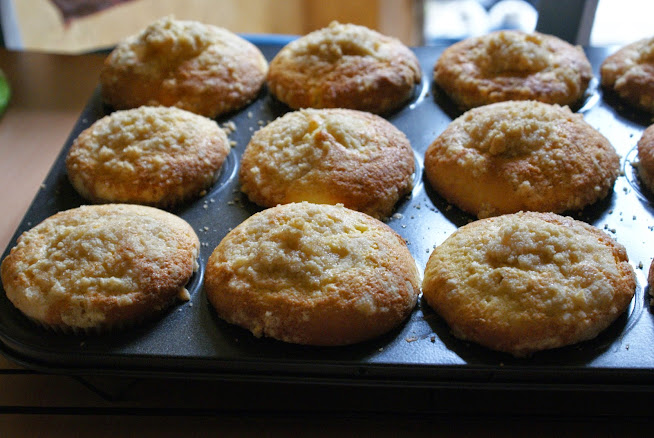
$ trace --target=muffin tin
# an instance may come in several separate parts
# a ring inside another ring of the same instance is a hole
[[[269,339],[257,339],[245,330],[223,322],[216,316],[203,291],[203,269],[210,254],[226,233],[261,208],[248,201],[239,191],[237,172],[241,155],[252,133],[289,109],[269,95],[264,87],[257,99],[245,108],[216,121],[228,129],[233,146],[215,185],[201,198],[171,211],[191,223],[201,240],[200,268],[188,286],[192,300],[174,307],[157,320],[127,331],[100,335],[60,335],[33,325],[0,293],[0,343],[3,353],[28,367],[51,372],[223,379],[310,382],[437,387],[443,385],[493,386],[560,385],[582,389],[590,385],[630,387],[654,384],[654,319],[645,278],[654,252],[648,243],[654,239],[654,211],[651,194],[641,187],[634,168],[636,143],[651,120],[649,116],[626,107],[613,96],[598,88],[599,65],[610,51],[601,47],[586,49],[596,75],[583,103],[576,109],[613,144],[622,158],[622,173],[609,197],[571,216],[599,227],[625,245],[637,275],[637,290],[628,311],[596,339],[573,346],[538,353],[529,358],[519,359],[453,338],[444,322],[420,299],[412,315],[401,327],[379,338],[352,346],[321,348],[287,344]],[[431,81],[432,68],[444,47],[430,46],[414,48],[423,69],[422,81],[405,107],[385,117],[407,135],[415,151],[415,186],[411,194],[398,204],[395,214],[386,222],[404,237],[422,273],[431,251],[458,227],[475,219],[445,202],[423,179],[423,155],[428,145],[460,113]],[[5,257],[22,232],[57,212],[85,204],[66,179],[64,158],[74,138],[85,128],[109,112],[96,89],[5,252]],[[278,44],[258,44],[269,61],[282,46]]]

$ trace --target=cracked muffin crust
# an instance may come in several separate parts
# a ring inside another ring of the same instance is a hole
[[[305,109],[286,114],[255,133],[244,151],[240,172],[241,189],[255,203],[268,207],[291,202],[307,201],[317,203],[342,204],[346,207],[366,213],[379,219],[389,216],[398,200],[409,192],[413,186],[414,156],[410,143],[404,134],[389,122],[379,116],[361,111],[342,109]]]

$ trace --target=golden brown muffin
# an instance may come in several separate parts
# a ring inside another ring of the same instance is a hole
[[[342,204],[346,207],[361,211],[379,219],[389,216],[397,201],[411,190],[413,182],[414,158],[410,143],[404,134],[383,118],[366,112],[344,109],[306,109],[286,114],[255,133],[244,152],[240,169],[240,180],[243,190],[253,202],[268,207],[292,202],[307,201],[315,203]]]
[[[303,202],[277,206],[253,215],[228,234],[215,249],[208,261],[205,273],[205,290],[209,300],[222,319],[250,330],[256,337],[265,336],[291,343],[328,346],[350,344],[373,338],[389,331],[408,317],[416,303],[419,292],[419,277],[415,263],[403,239],[383,223],[367,215],[339,206]]]
[[[176,106],[210,118],[239,109],[255,98],[264,82],[268,66],[260,50],[244,39],[225,29],[193,21],[179,21],[167,16],[155,22],[138,34],[128,38],[117,46],[106,59],[100,77],[104,101],[116,109],[126,109],[146,105]]]
[[[414,53],[397,39],[386,36],[363,26],[333,22],[327,27],[310,33],[286,45],[271,61],[267,79],[268,86],[272,94],[292,108],[349,108],[381,114],[398,108],[410,98],[421,77],[420,65]]]
[[[600,67],[601,81],[603,86],[614,91],[625,101],[634,106],[654,114],[654,37],[640,40],[625,46],[605,59]]]
[[[198,266],[197,261],[199,242],[196,234],[188,223],[174,215],[151,207],[121,204],[108,204],[97,206],[84,206],[55,214],[22,235],[1,266],[2,283],[8,298],[23,314],[45,327],[65,332],[107,331],[132,325],[157,314],[173,303],[176,297],[189,300],[185,286]]]
[[[523,356],[539,351],[573,344],[594,338],[626,310],[635,292],[636,280],[624,247],[598,229],[580,221],[550,213],[523,212],[476,221],[460,228],[432,253],[427,264],[422,285],[424,299],[447,322],[456,337],[478,343],[488,348]]]
[[[197,196],[214,183],[230,148],[226,134],[213,120],[176,108],[143,106],[136,109],[117,111],[97,121],[78,136],[69,150],[66,160],[67,171],[70,182],[83,197],[95,202],[125,202],[167,207]]]
[[[532,101],[508,101],[471,109],[453,121],[427,149],[425,157],[425,172],[430,183],[445,199],[463,210],[481,218],[524,210],[562,212],[581,209],[608,195],[619,172],[619,157],[607,139],[583,120],[582,116],[571,112],[569,108]]]
[[[650,192],[654,193],[654,125],[650,125],[643,133],[637,144],[638,156],[638,162],[637,167],[638,171],[638,175],[640,179]]]
[[[579,102],[585,92],[592,77],[592,68],[583,50],[551,35],[510,30],[504,30],[477,37],[473,37],[454,44],[446,49],[436,63],[434,69],[434,80],[459,107],[464,110],[491,103],[512,100],[535,100],[552,104],[569,105]]]

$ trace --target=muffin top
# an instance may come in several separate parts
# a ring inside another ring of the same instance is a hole
[[[398,108],[410,98],[416,84],[420,83],[421,71],[419,63],[413,52],[398,40],[362,26],[332,22],[329,26],[310,33],[286,45],[271,61],[267,80],[270,91],[280,100],[294,109],[307,108],[346,108],[362,110],[380,114]]]
[[[255,98],[264,82],[268,67],[267,62],[257,47],[226,29],[194,21],[176,20],[172,17],[165,17],[153,23],[139,33],[124,40],[108,55],[101,73],[102,95],[105,101],[116,109],[124,109],[147,105],[174,106],[212,118],[239,109]]]
[[[66,161],[67,171],[70,181],[82,196],[96,202],[128,202],[168,207],[198,195],[213,183],[230,149],[226,134],[213,120],[178,108],[142,106],[131,110],[116,111],[98,120],[77,137],[67,155]]]
[[[608,140],[569,108],[532,101],[507,101],[471,109],[453,121],[428,148],[425,155],[426,176],[431,184],[445,198],[467,212],[483,217],[526,210],[561,212],[580,209],[606,196],[619,174],[619,157]]]
[[[459,107],[464,110],[483,105],[510,100],[534,100],[552,104],[571,105],[580,101],[592,77],[592,68],[582,49],[574,46],[554,36],[536,32],[531,33],[509,30],[505,30],[467,39],[452,45],[445,50],[434,66],[434,80]]]
[[[141,319],[157,312],[169,304],[177,296],[185,297],[184,287],[198,266],[199,240],[188,223],[174,215],[151,207],[121,204],[108,204],[95,206],[83,206],[55,214],[21,235],[16,245],[2,263],[2,283],[8,297],[17,308],[30,318],[48,327],[66,330],[87,329],[108,329]]]
[[[303,202],[280,205],[253,215],[229,233],[216,248],[209,259],[205,273],[205,292],[220,316],[229,322],[243,326],[257,336],[267,336],[288,342],[315,345],[341,345],[354,343],[380,335],[395,327],[409,315],[416,303],[419,292],[418,270],[403,239],[385,224],[367,215],[339,206]]]
[[[522,212],[476,221],[460,228],[432,253],[426,267],[423,284],[423,293],[426,300],[448,323],[457,337],[473,341],[493,349],[521,356],[545,349],[560,347],[593,338],[625,311],[635,291],[636,279],[624,247],[598,229],[580,221],[550,213]]]
[[[306,201],[317,203],[342,204],[349,208],[364,212],[376,218],[382,218],[390,215],[397,201],[410,191],[413,183],[414,157],[410,143],[404,134],[389,122],[376,115],[355,110],[339,109],[306,109],[286,114],[255,133],[244,151],[240,172],[241,188],[253,202],[268,207],[283,203]]]
[[[654,192],[654,125],[651,125],[645,129],[637,144],[638,158],[637,166],[638,176],[640,180],[650,192]]]
[[[642,39],[627,45],[605,59],[600,67],[602,85],[613,90],[624,100],[634,106],[654,114],[654,37]]]

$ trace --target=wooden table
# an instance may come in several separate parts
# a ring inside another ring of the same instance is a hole
[[[214,435],[223,436],[396,436],[487,436],[491,435],[586,436],[635,436],[647,428],[647,417],[616,417],[605,411],[589,409],[587,416],[579,418],[559,411],[556,404],[541,403],[542,409],[535,412],[522,409],[527,405],[537,403],[538,395],[525,394],[522,399],[502,401],[492,392],[472,393],[468,390],[454,388],[446,391],[340,387],[295,383],[196,381],[97,376],[72,376],[33,371],[0,356],[0,437],[45,436],[108,436],[169,437]],[[99,55],[70,56],[9,52],[0,48],[0,67],[7,75],[13,89],[13,96],[8,110],[0,119],[0,237],[0,250],[5,248],[96,85],[103,57]],[[580,403],[603,403],[579,397]]]

